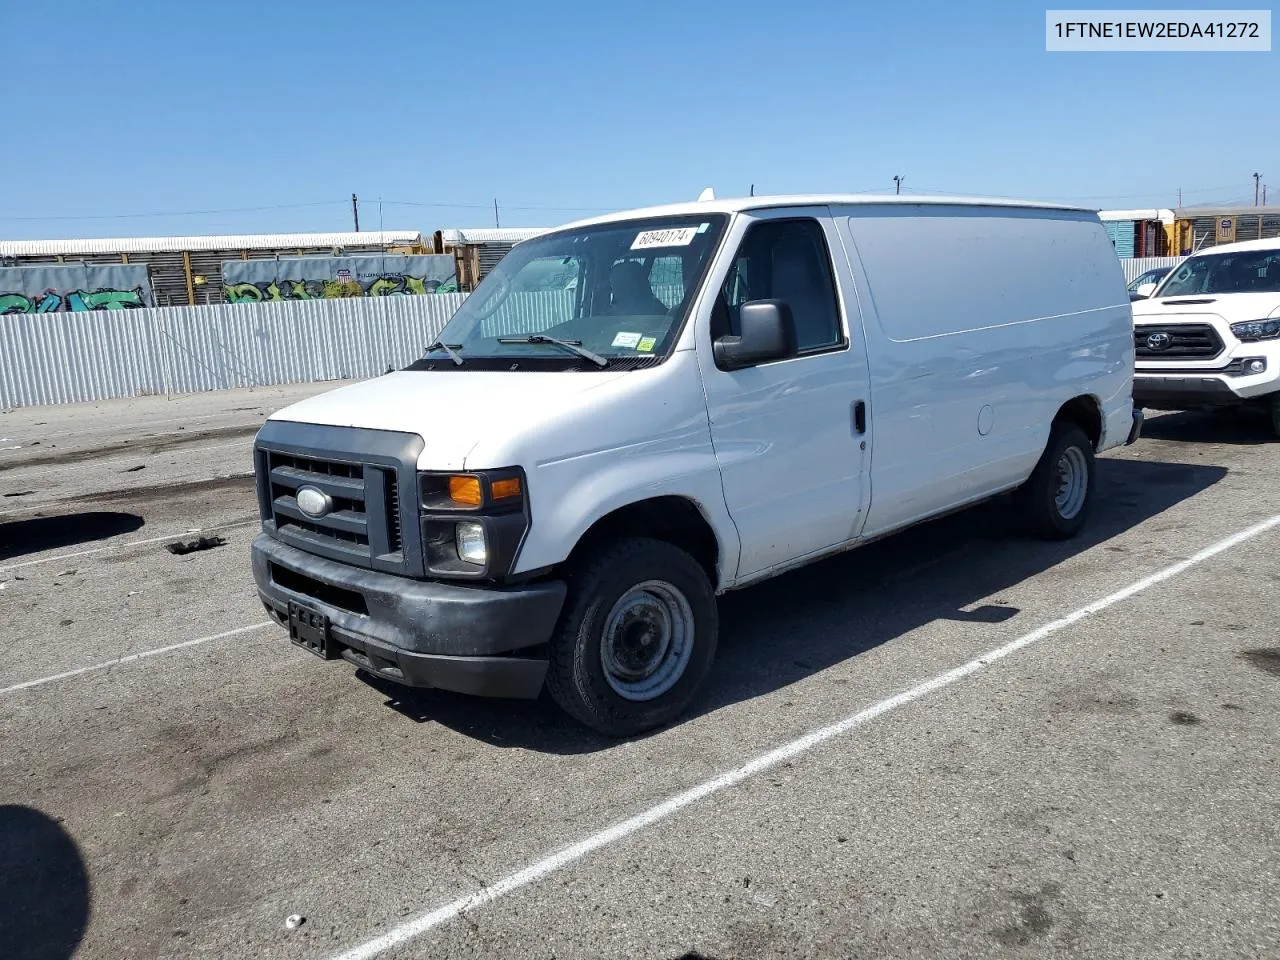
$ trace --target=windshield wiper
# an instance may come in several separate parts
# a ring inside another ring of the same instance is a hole
[[[524,343],[529,344],[550,344],[558,346],[594,363],[599,367],[603,368],[608,366],[609,360],[583,347],[580,340],[567,340],[541,335],[531,335],[519,337],[497,337],[497,343],[508,344]]]
[[[462,344],[449,344],[436,340],[424,348],[424,353],[428,354],[436,350],[443,350],[455,365],[462,365],[465,359],[456,351],[461,348]]]

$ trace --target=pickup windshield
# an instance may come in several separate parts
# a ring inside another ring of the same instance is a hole
[[[1173,270],[1154,296],[1162,298],[1166,297],[1209,294],[1250,293],[1280,293],[1280,250],[1255,250],[1221,254],[1207,253],[1192,257]]]
[[[480,283],[439,334],[438,340],[453,347],[465,362],[460,371],[503,365],[503,369],[544,368],[548,365],[595,370],[619,365],[631,367],[661,358],[671,348],[728,219],[724,214],[621,221],[557,232],[520,243]]]

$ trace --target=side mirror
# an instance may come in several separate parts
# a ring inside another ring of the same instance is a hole
[[[1140,285],[1134,290],[1134,298],[1139,299],[1146,299],[1150,297],[1157,287],[1157,284],[1148,282]]]
[[[786,301],[772,299],[746,302],[740,307],[740,336],[721,336],[713,344],[713,354],[718,367],[724,369],[735,369],[792,356],[797,352],[795,326],[791,310]]]

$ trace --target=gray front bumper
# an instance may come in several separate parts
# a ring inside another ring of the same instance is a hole
[[[1230,386],[1220,377],[1183,375],[1179,376],[1140,375],[1134,377],[1133,390],[1133,402],[1137,405],[1155,409],[1179,410],[1190,409],[1201,406],[1222,406],[1243,403],[1243,399],[1231,390]]]
[[[558,580],[515,587],[464,586],[412,579],[350,566],[307,553],[262,534],[252,544],[252,566],[261,599],[278,621],[287,626],[289,602],[299,603],[328,617],[331,636],[342,647],[341,656],[375,674],[397,682],[492,696],[535,697],[541,688],[547,665],[545,654],[519,657],[518,652],[544,644],[551,638],[564,603],[567,585]]]

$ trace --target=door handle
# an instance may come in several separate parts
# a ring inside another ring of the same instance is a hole
[[[856,434],[865,434],[866,430],[866,403],[862,400],[854,401],[853,408],[853,422]]]

